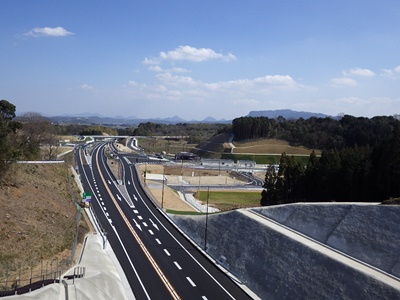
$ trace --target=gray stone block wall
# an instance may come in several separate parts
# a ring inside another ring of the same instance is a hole
[[[284,225],[302,233],[316,240],[391,274],[400,277],[400,206],[388,205],[368,205],[346,204],[290,204],[292,205],[270,207],[268,208],[255,208],[254,210]]]
[[[224,267],[241,280],[262,299],[400,299],[400,291],[388,286],[333,259],[281,234],[252,219],[245,216],[239,211],[208,215],[207,252]],[[322,240],[326,238],[330,229],[338,227],[337,232],[328,236],[332,245],[336,243],[343,248],[347,245],[344,241],[362,237],[361,232],[353,236],[351,231],[345,230],[353,223],[349,217],[349,206],[336,207],[332,214],[341,220],[339,227],[334,216],[327,223],[329,228],[318,230],[320,226],[325,226],[320,222],[318,226],[304,225],[297,225],[305,231],[311,231]],[[205,216],[170,216],[178,226],[200,245],[204,245]],[[303,209],[292,205],[281,207],[283,211],[276,211],[276,215],[287,223],[294,224],[296,218],[301,222],[312,223],[314,218],[307,217],[307,213],[297,211]],[[326,208],[322,208],[320,212],[315,208],[309,208],[309,213],[318,214],[322,219]],[[358,247],[356,251],[363,251],[364,242],[352,243]],[[368,248],[374,251],[374,245]],[[369,256],[373,256],[373,252],[369,252]],[[365,241],[372,242],[368,237]],[[373,224],[371,221],[364,221]]]

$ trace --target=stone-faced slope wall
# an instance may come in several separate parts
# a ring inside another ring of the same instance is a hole
[[[283,235],[255,220],[247,217],[238,210],[233,212],[209,215],[208,219],[207,242],[207,253],[238,278],[262,299],[400,299],[400,291],[388,286],[383,283],[306,246],[288,237]],[[177,225],[202,247],[204,247],[205,216],[170,216]],[[338,214],[345,214],[339,210]]]
[[[269,208],[255,208],[253,210],[329,246],[391,274],[400,277],[400,206],[388,205],[330,204],[294,204],[271,207]]]

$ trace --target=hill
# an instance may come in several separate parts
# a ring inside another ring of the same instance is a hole
[[[317,113],[300,111],[295,111],[288,109],[282,109],[280,110],[272,110],[254,111],[250,111],[248,115],[246,116],[251,117],[263,117],[274,118],[283,117],[286,119],[297,119],[301,118],[306,119],[313,117],[321,118],[330,117],[330,116],[321,113]]]
[[[73,182],[71,175],[65,164],[18,164],[13,166],[11,172],[0,184],[0,241],[0,282],[4,282],[4,274],[8,274],[19,269],[28,270],[28,266],[39,265],[57,259],[59,265],[63,262],[67,263],[71,258],[71,249],[75,239],[77,210],[72,197],[69,181]],[[79,226],[82,233],[86,231],[85,225],[82,221]],[[78,191],[72,191],[76,196]]]

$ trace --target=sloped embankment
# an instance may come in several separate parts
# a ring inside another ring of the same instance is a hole
[[[207,252],[223,266],[237,277],[262,299],[392,299],[400,297],[400,291],[358,271],[311,248],[277,232],[264,224],[246,216],[239,210],[227,213],[209,215],[207,226]],[[348,208],[336,209],[331,205],[332,213],[335,217],[328,218],[330,226],[320,222],[313,226],[307,223],[313,222],[305,211],[302,215],[299,207],[297,222],[298,226],[317,228],[326,226],[326,228],[314,233],[321,239],[328,236],[332,245],[339,239],[343,246],[345,241],[354,241],[362,238],[363,234],[361,228],[356,233],[350,230],[341,230],[336,233],[332,228],[340,228],[336,226],[348,215]],[[205,216],[170,216],[196,243],[203,247],[205,243]],[[290,209],[276,210],[285,207],[295,207],[295,205],[270,208],[261,208],[256,211],[264,213],[269,210],[276,209],[273,213],[276,219],[288,223],[290,218],[296,219]],[[364,224],[371,221],[367,206],[360,207],[360,211],[353,217],[359,219],[353,224]],[[370,257],[375,257],[373,244],[368,251]],[[357,241],[359,249],[365,242]],[[325,216],[321,215],[315,215],[316,220]],[[386,237],[392,237],[387,233]],[[362,212],[363,207],[366,211]]]
[[[308,204],[293,204],[295,205],[278,206],[267,209],[253,209],[256,211],[284,225],[302,233],[318,241],[391,274],[400,277],[400,238],[399,221],[400,206],[363,205],[347,204],[322,204],[318,205]]]

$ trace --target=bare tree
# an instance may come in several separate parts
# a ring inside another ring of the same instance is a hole
[[[41,158],[49,160],[55,159],[58,147],[58,140],[56,134],[56,129],[49,119],[35,112],[28,112],[18,118],[18,120],[24,125],[19,136],[19,146],[23,151],[24,156],[29,159],[37,158]]]

